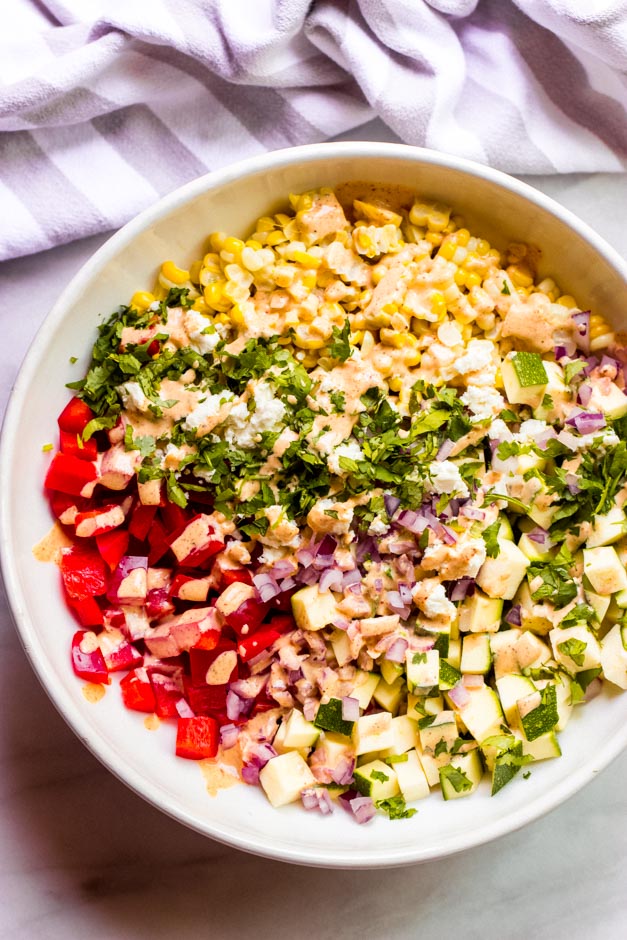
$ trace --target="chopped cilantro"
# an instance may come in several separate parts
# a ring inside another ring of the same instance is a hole
[[[487,557],[495,558],[499,556],[500,550],[500,546],[498,540],[498,535],[501,524],[498,519],[482,532],[482,536],[485,543]]]
[[[379,770],[373,769],[370,774],[371,780],[376,780],[380,782],[386,782],[390,779],[388,775]]]
[[[329,345],[329,355],[334,358],[342,362],[346,361],[351,356],[351,348],[349,340],[350,332],[350,323],[347,317],[341,330],[337,327],[333,326],[332,337],[332,341]]]
[[[464,792],[472,789],[472,784],[465,772],[450,764],[440,768],[439,772],[441,780],[446,779],[457,793]]]
[[[434,757],[438,757],[441,753],[448,753],[448,747],[443,737],[435,746],[434,751]]]
[[[408,753],[404,753],[399,755],[391,755],[384,758],[384,762],[389,765],[392,765],[398,763],[403,763],[408,761]]]
[[[435,720],[436,715],[426,715],[418,721],[418,727],[420,731],[432,725]]]
[[[549,562],[539,562],[531,564],[527,570],[527,575],[530,586],[539,577],[542,583],[532,591],[531,596],[534,601],[540,601],[547,600],[553,603],[557,609],[564,607],[577,596],[577,586],[566,563],[557,563],[559,556]]]
[[[586,642],[573,637],[557,644],[557,648],[563,655],[569,658],[578,666],[582,666],[585,660],[585,653],[587,646]]]
[[[418,652],[413,654],[412,659],[412,664],[416,665],[419,664],[423,664],[427,662],[427,654]]]
[[[188,501],[187,497],[177,481],[174,472],[171,470],[166,479],[167,496],[169,501],[182,508],[186,508]]]
[[[413,808],[408,809],[402,796],[399,795],[385,800],[376,801],[376,807],[386,813],[391,820],[396,819],[410,818],[416,814],[417,810]]]
[[[504,280],[502,284],[501,294],[507,295],[511,295],[511,291],[510,291],[508,283]]]

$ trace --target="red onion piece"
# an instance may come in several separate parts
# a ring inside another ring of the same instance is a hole
[[[580,349],[587,353],[590,351],[590,311],[579,311],[572,314],[572,319],[578,329],[578,338],[577,343]]]
[[[461,680],[453,687],[449,691],[449,696],[452,702],[459,708],[463,708],[470,702],[470,696],[467,689]]]
[[[457,540],[457,535],[449,527],[445,525],[441,525],[442,532],[441,536],[446,543],[450,545],[456,544]]]
[[[572,473],[567,473],[565,477],[565,481],[570,493],[573,495],[577,495],[581,490],[579,483],[579,479],[576,474]]]
[[[467,689],[473,689],[482,688],[485,683],[483,675],[464,674],[462,678],[462,682]]]
[[[527,533],[528,538],[537,544],[543,547],[547,546],[547,542],[549,539],[549,532],[538,526],[535,527]]]
[[[297,582],[294,577],[288,577],[283,579],[280,583],[280,589],[281,593],[291,590],[297,586]]]
[[[342,806],[349,812],[353,814],[357,822],[361,824],[366,823],[376,815],[376,808],[373,801],[370,797],[362,797],[354,790],[350,790],[341,795],[339,799]]]
[[[582,383],[578,389],[578,400],[583,407],[587,407],[592,395],[592,387],[586,383]]]
[[[271,600],[281,593],[281,589],[272,575],[272,574],[265,572],[253,575],[252,579],[255,587],[259,593],[261,599],[264,603]]]
[[[344,631],[346,631],[350,625],[350,621],[346,618],[342,617],[338,617],[332,621],[332,625],[337,629]]]
[[[486,516],[485,510],[479,509],[469,503],[460,508],[460,512],[459,514],[468,518],[483,521]]]
[[[312,721],[315,719],[318,709],[318,702],[314,699],[309,699],[304,702],[303,707],[303,715],[307,721]]]
[[[408,640],[403,637],[398,637],[387,650],[384,658],[392,662],[403,663],[405,660],[406,652],[409,645]]]
[[[331,772],[333,781],[339,785],[343,786],[348,785],[352,782],[355,765],[354,759],[347,757],[342,757],[338,762],[336,766]]]
[[[573,424],[581,435],[592,434],[601,430],[606,426],[606,422],[604,414],[600,412],[581,412],[570,419],[567,420],[566,424]]]
[[[345,589],[351,585],[357,583],[361,583],[362,576],[357,568],[352,569],[343,573],[343,586]]]
[[[400,506],[401,502],[399,498],[392,495],[388,493],[384,493],[384,499],[385,509],[388,516],[391,521]]]
[[[456,444],[451,439],[445,439],[440,446],[437,452],[436,457],[436,461],[443,461],[447,459],[451,454]]]
[[[505,615],[505,619],[508,624],[515,626],[521,626],[522,621],[521,616],[521,605],[518,604],[512,607],[509,612]]]
[[[319,582],[319,591],[324,592],[332,590],[337,591],[341,591],[343,586],[343,574],[338,568],[328,568],[322,572]]]
[[[619,367],[617,360],[607,355],[604,354],[599,364],[599,369],[603,371],[611,380],[615,379],[618,373]]]
[[[360,713],[359,699],[349,696],[344,696],[341,700],[341,704],[342,720],[349,722],[359,721]]]
[[[252,700],[245,700],[241,698],[234,692],[229,690],[226,697],[226,713],[230,721],[234,721],[246,716],[252,704]]]
[[[191,718],[195,717],[195,713],[185,699],[181,698],[176,702],[175,706],[179,716],[182,718]]]
[[[260,767],[253,763],[244,763],[241,772],[242,781],[250,785],[257,785],[259,782],[259,773]]]
[[[421,535],[429,523],[427,518],[412,510],[403,510],[398,516],[396,522],[414,534]]]
[[[237,726],[233,724],[225,724],[220,729],[220,741],[221,747],[225,750],[232,748],[237,743],[239,735],[239,730]]]
[[[473,578],[462,578],[455,582],[450,592],[450,600],[454,602],[462,601],[469,595],[473,595],[475,582]]]

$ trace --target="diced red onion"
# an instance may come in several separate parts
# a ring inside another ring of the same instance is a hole
[[[361,582],[352,584],[346,589],[350,594],[355,595],[361,595],[363,590]]]
[[[293,577],[288,577],[283,579],[280,583],[280,589],[281,593],[291,590],[297,586],[297,580]]]
[[[369,797],[363,797],[358,795],[355,790],[350,790],[340,796],[340,801],[342,805],[347,811],[352,813],[358,823],[363,824],[371,820],[376,814],[376,808],[373,800]]]
[[[361,583],[362,576],[357,568],[352,569],[343,573],[343,586],[345,589],[351,585],[357,583]]]
[[[241,772],[242,781],[250,785],[257,785],[259,782],[259,772],[261,768],[253,763],[244,763]]]
[[[582,383],[578,389],[578,399],[580,403],[584,408],[587,407],[592,395],[592,387],[586,383]]]
[[[395,541],[393,542],[389,542],[387,547],[390,554],[398,555],[402,555],[416,551],[416,546],[413,542],[405,541]]]
[[[483,687],[485,683],[483,675],[464,674],[462,678],[462,682],[467,689],[475,689]]]
[[[220,729],[220,741],[221,747],[225,750],[232,748],[237,743],[239,736],[239,730],[237,726],[233,724],[225,724]]]
[[[388,493],[384,493],[384,499],[385,509],[388,516],[391,521],[399,507],[401,502],[399,498]]]
[[[260,743],[255,748],[253,755],[253,760],[259,764],[260,768],[264,767],[270,760],[278,755],[278,753],[273,746],[267,743]]]
[[[312,721],[315,719],[318,709],[318,702],[314,699],[309,699],[304,702],[303,707],[303,715],[307,721]]]
[[[343,586],[343,574],[338,568],[328,568],[322,572],[319,582],[319,590],[323,592],[332,590],[337,591],[341,591]]]
[[[176,702],[175,706],[179,716],[182,718],[191,718],[195,717],[195,713],[185,699],[181,698]]]
[[[405,605],[412,603],[412,586],[411,586],[405,582],[399,582],[397,586],[401,598]]]
[[[234,692],[229,690],[226,697],[226,713],[230,721],[234,721],[246,716],[246,715],[250,708],[250,700],[245,700],[241,698]]]
[[[460,508],[460,512],[459,514],[468,518],[481,521],[485,519],[486,514],[485,510],[480,509],[470,504],[466,504]]]
[[[558,441],[572,451],[578,451],[580,444],[580,438],[570,432],[562,429],[557,436]]]
[[[404,602],[399,592],[397,591],[391,590],[386,592],[386,597],[388,605],[397,613],[401,616],[401,619],[405,619],[409,616],[410,610],[409,606]]]
[[[452,702],[459,708],[465,707],[470,702],[470,696],[468,691],[461,680],[457,684],[450,689],[448,694]]]
[[[276,579],[291,577],[295,574],[298,566],[292,559],[286,558],[288,559],[281,559],[272,566],[271,574]]]
[[[375,592],[380,593],[383,591],[383,578],[378,577],[373,580],[373,587]]]
[[[596,369],[599,364],[599,358],[593,355],[589,356],[585,359],[586,364],[584,368],[581,373],[584,376],[589,376]]]
[[[599,369],[604,370],[604,373],[608,373],[609,378],[614,379],[616,378],[619,367],[618,361],[604,354],[599,364]]]
[[[554,347],[554,353],[556,361],[558,361],[563,358],[564,358],[568,355],[566,347],[562,345]]]
[[[338,546],[337,540],[331,535],[327,534],[317,546],[316,556],[320,555],[325,556],[333,556]]]
[[[537,526],[527,533],[528,538],[537,544],[543,547],[546,546],[549,536],[548,532],[544,529],[538,526]]]
[[[360,713],[359,699],[349,696],[344,696],[341,700],[341,704],[342,720],[349,722],[359,721]]]
[[[590,351],[590,311],[579,311],[572,314],[572,318],[578,329],[578,338],[577,343],[580,349],[587,353]]]
[[[266,572],[253,575],[252,579],[255,587],[259,593],[262,602],[268,602],[281,593],[281,589],[272,575]]]
[[[577,495],[581,490],[579,483],[579,479],[576,474],[572,473],[567,473],[565,477],[565,481],[569,491],[573,495]]]
[[[589,684],[586,689],[585,696],[585,700],[586,702],[590,701],[599,695],[602,689],[602,683],[599,677],[595,677]]]
[[[451,439],[445,439],[442,443],[439,448],[436,455],[436,461],[443,461],[447,459],[451,454],[456,444]]]
[[[423,516],[412,510],[403,510],[398,516],[396,521],[410,532],[420,535],[428,525],[428,520]]]
[[[297,576],[297,581],[306,585],[311,585],[318,582],[318,573],[313,567],[314,566],[300,569]]]
[[[333,805],[331,799],[327,790],[322,788],[318,790],[311,788],[306,788],[301,793],[301,798],[303,806],[306,810],[318,810],[323,815],[330,815],[333,811]]]
[[[296,557],[298,561],[303,567],[308,568],[312,565],[314,554],[309,548],[300,548],[296,553]]]
[[[356,551],[356,559],[359,565],[369,556],[376,562],[380,562],[380,555],[376,541],[372,536],[367,536],[357,544]]]
[[[573,424],[581,435],[592,434],[601,430],[606,426],[606,422],[604,414],[600,412],[581,412],[566,421],[567,424]]]
[[[344,631],[348,629],[350,622],[347,618],[342,617],[338,617],[332,621],[332,625],[337,629]]]
[[[442,531],[441,536],[445,542],[450,545],[456,544],[457,540],[457,535],[449,527],[445,525],[441,525],[441,529]]]
[[[473,594],[475,582],[473,578],[462,578],[455,582],[450,592],[450,600],[454,602],[463,601],[468,596]]]
[[[386,659],[392,662],[401,663],[405,661],[406,652],[409,645],[408,640],[403,637],[397,637],[385,653],[385,659]]]
[[[521,626],[522,621],[521,616],[521,605],[519,604],[514,606],[513,606],[505,616],[506,622],[514,626]]]
[[[337,784],[343,786],[348,785],[352,782],[355,765],[354,759],[347,757],[341,757],[335,768],[332,769],[331,773],[333,781]]]

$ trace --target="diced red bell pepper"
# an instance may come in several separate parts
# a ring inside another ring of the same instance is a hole
[[[227,623],[240,637],[249,636],[257,630],[267,615],[269,604],[250,599],[245,601],[232,613],[225,618]]]
[[[132,536],[140,541],[144,541],[150,532],[155,517],[157,506],[150,506],[137,503],[132,512],[129,527],[129,531]]]
[[[220,568],[218,577],[216,579],[219,591],[222,591],[232,583],[242,583],[253,586],[252,577],[249,571],[244,568]],[[213,573],[218,574],[214,569]]]
[[[291,612],[291,597],[299,588],[293,588],[276,596],[269,602],[269,606],[282,612]]]
[[[163,718],[172,717],[178,717],[178,711],[176,707],[177,702],[183,697],[183,684],[181,679],[177,676],[171,676],[152,671],[149,674],[149,678],[153,691],[155,699],[155,711],[158,716]]]
[[[61,431],[75,434],[81,434],[87,425],[93,418],[94,414],[89,407],[81,399],[74,397],[67,404],[61,413],[58,418],[58,425]]]
[[[98,626],[104,624],[103,612],[94,598],[90,596],[79,600],[68,598],[68,602],[76,614],[82,626],[87,627]]]
[[[215,649],[220,640],[220,631],[216,630],[209,630],[202,634],[200,638],[193,648],[197,650],[205,650],[210,651]],[[234,648],[233,643],[229,648]]]
[[[149,553],[148,558],[150,565],[154,565],[159,562],[169,549],[169,539],[165,527],[156,517],[148,534]]]
[[[245,662],[253,658],[271,646],[280,637],[280,633],[269,626],[259,630],[251,636],[239,640],[236,648],[241,659]]]
[[[129,534],[127,530],[119,528],[111,531],[96,535],[96,544],[101,556],[111,571],[116,569],[121,559],[127,552],[129,541]]]
[[[228,684],[211,686],[203,683],[199,685],[194,684],[189,676],[184,676],[184,682],[185,696],[195,714],[200,715],[213,715],[225,713],[226,707],[226,698],[228,690]]]
[[[131,645],[120,631],[104,631],[99,636],[99,645],[109,672],[120,671],[125,671],[143,663],[143,657],[135,647]]]
[[[170,588],[170,596],[183,600],[196,603],[204,603],[207,598],[209,590],[209,582],[208,578],[197,578],[181,573],[175,575]]]
[[[81,678],[94,683],[110,684],[110,680],[103,655],[97,644],[97,637],[88,631],[79,631],[73,635],[71,651],[72,655],[72,663],[75,674]]]
[[[120,682],[120,687],[124,705],[129,709],[143,712],[154,713],[156,709],[156,703],[152,685],[144,671],[133,670],[126,675]]]
[[[93,438],[83,442],[80,436],[81,435],[61,430],[60,433],[60,449],[64,454],[84,460],[94,462],[97,457],[97,444],[95,439]]]
[[[105,565],[98,551],[89,547],[75,546],[62,554],[60,567],[65,588],[71,600],[82,600],[86,598],[100,596],[106,593],[107,587],[107,573]]]
[[[251,718],[260,713],[268,711],[277,707],[277,702],[268,695],[266,690],[264,689],[257,698],[251,712]]]
[[[296,629],[296,624],[291,614],[280,613],[270,617],[266,626],[282,634],[290,632]]]
[[[160,509],[160,515],[167,534],[171,535],[176,532],[182,531],[188,522],[189,516],[186,510],[172,503],[168,502],[165,506]]]
[[[214,718],[206,716],[197,716],[188,718],[179,718],[177,727],[176,750],[177,756],[188,759],[197,760],[216,757],[218,747],[218,725]]]
[[[95,464],[80,459],[63,453],[58,452],[54,457],[48,469],[44,483],[45,489],[54,490],[74,496],[80,496],[85,487],[96,480],[97,473]]]
[[[104,534],[119,528],[124,523],[125,519],[123,508],[118,504],[109,504],[101,507],[76,513],[75,522],[75,531],[77,536],[82,538],[93,537]]]
[[[236,651],[236,644],[225,638],[220,638],[213,648],[201,648],[198,644],[189,650],[190,665],[190,669],[192,681],[195,685],[201,685],[206,683],[206,676],[210,667],[221,654],[228,651]],[[229,682],[238,678],[238,667],[236,663],[228,679]],[[213,633],[216,631],[207,631],[207,633]],[[212,641],[204,641],[208,644]]]
[[[205,514],[197,514],[180,530],[175,531],[170,538],[170,547],[178,562],[182,566],[198,566],[224,549],[224,543],[221,533],[216,527],[211,517]]]

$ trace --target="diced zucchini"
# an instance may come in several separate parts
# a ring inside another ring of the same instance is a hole
[[[551,548],[542,548],[539,543],[533,540],[524,532],[518,542],[518,547],[529,560],[533,562],[541,562],[550,560],[554,553]]]
[[[489,597],[481,591],[476,589],[473,595],[463,601],[459,609],[459,626],[462,633],[472,632],[489,633],[496,633],[500,627],[503,605],[503,599]]]
[[[518,661],[519,668],[521,671],[528,668],[537,668],[546,663],[551,659],[551,649],[533,633],[528,630],[523,631],[516,644],[516,654]]]
[[[451,800],[471,795],[477,788],[483,776],[483,768],[479,749],[477,748],[467,753],[455,756],[450,763],[439,769],[440,782],[442,789],[442,795],[445,800]]]
[[[314,746],[320,734],[319,729],[311,722],[307,721],[302,713],[295,707],[290,713],[286,721],[284,719],[285,731],[283,739],[283,747],[290,749],[294,749],[309,748]]]
[[[433,688],[438,686],[439,680],[439,654],[436,649],[423,652],[408,650],[406,656],[406,665],[407,683],[411,692],[425,694]]]
[[[382,678],[388,685],[392,685],[398,678],[404,675],[404,669],[402,663],[393,662],[382,658],[379,662],[379,666]]]
[[[396,796],[399,792],[399,784],[395,770],[390,766],[377,759],[355,769],[353,785],[362,795],[371,797],[375,801],[383,800]]]
[[[601,661],[605,678],[610,682],[622,689],[627,689],[627,628],[619,624],[615,624],[601,642]]]
[[[518,668],[518,658],[516,654],[516,645],[518,640],[521,635],[521,630],[514,627],[490,636],[490,647],[493,660],[495,678],[498,679],[507,674],[517,672]]]
[[[479,675],[488,673],[491,667],[492,659],[490,644],[490,635],[486,633],[475,633],[466,635],[463,639],[461,661],[460,669],[462,673]]]
[[[532,741],[529,741],[525,738],[522,739],[522,753],[526,756],[533,757],[533,762],[553,758],[560,757],[562,752],[555,731],[550,731],[541,735]]]
[[[342,718],[342,703],[340,699],[335,698],[331,698],[327,703],[320,703],[314,722],[316,728],[348,736],[352,736],[355,722],[346,720]]]
[[[627,589],[627,574],[613,546],[600,546],[595,548],[588,548],[583,550],[584,564],[584,573],[596,593],[603,595],[608,595]]]
[[[564,628],[558,627],[553,629],[549,635],[555,660],[562,665],[571,673],[588,670],[601,665],[601,650],[599,644],[591,630],[584,623],[570,627]]]
[[[315,584],[298,590],[291,598],[291,605],[295,621],[300,629],[314,631],[321,630],[343,616],[337,605],[333,592],[321,592]]]
[[[339,667],[346,665],[352,661],[352,655],[349,637],[346,632],[338,629],[333,631],[330,637],[330,642]]]
[[[524,734],[528,741],[533,741],[542,735],[554,729],[559,721],[559,715],[557,709],[556,685],[550,682],[542,691],[538,690],[519,700],[517,704],[519,720]]]
[[[380,677],[377,673],[357,670],[351,696],[357,699],[362,710],[368,708],[375,690],[380,681]]]
[[[393,765],[394,766],[400,790],[402,795],[407,802],[423,799],[429,795],[429,785],[422,767],[416,750],[411,750],[406,753],[407,761]]]
[[[353,737],[356,752],[358,756],[363,754],[381,751],[393,747],[395,741],[392,723],[392,715],[388,712],[382,712],[364,716],[357,721]]]
[[[469,702],[462,708],[456,709],[456,713],[460,716],[469,732],[476,741],[482,741],[491,734],[497,733],[503,720],[503,715],[497,694],[488,685],[483,687],[469,690]]]
[[[606,514],[595,516],[586,543],[587,548],[591,548],[609,545],[620,540],[625,533],[627,526],[627,517],[623,509],[617,506],[613,506]]]
[[[453,667],[447,660],[440,659],[439,670],[439,688],[443,691],[447,691],[454,687],[461,678],[461,672]]]
[[[394,744],[390,747],[379,752],[378,756],[382,759],[388,757],[397,756],[416,748],[418,728],[417,719],[413,719],[406,715],[403,715],[392,718],[392,728],[394,740]]]
[[[442,750],[448,754],[459,736],[455,712],[446,710],[437,715],[432,723],[418,728],[421,752],[433,755],[439,744],[443,741],[445,746]]]
[[[525,575],[529,560],[512,541],[499,540],[499,553],[495,558],[487,557],[477,576],[477,583],[490,598],[495,598],[509,600],[513,599]],[[489,632],[484,625],[483,632]]]
[[[375,688],[373,695],[374,700],[383,708],[393,714],[397,713],[402,698],[403,698],[406,688],[404,678],[401,674],[392,684],[388,684],[382,678]]]
[[[515,724],[518,716],[517,704],[518,700],[530,695],[536,691],[536,687],[534,683],[531,679],[520,674],[512,674],[502,676],[496,680],[496,685],[501,705],[508,725]]]
[[[450,640],[449,645],[448,655],[445,657],[448,663],[453,667],[459,670],[461,662],[461,639],[456,639],[454,640]]]
[[[501,365],[501,372],[505,393],[509,402],[513,404],[525,404],[533,408],[538,407],[543,400],[549,380],[542,358],[539,353],[521,352],[508,353]]]
[[[481,743],[481,749],[486,761],[486,765],[492,776],[492,784],[491,795],[493,796],[508,783],[512,780],[519,771],[523,763],[523,748],[522,741],[516,739],[513,734],[501,734],[492,736]]]
[[[296,751],[291,751],[273,758],[263,767],[259,774],[259,781],[271,804],[276,808],[298,800],[303,789],[315,784],[315,779],[312,772],[303,757]]]

